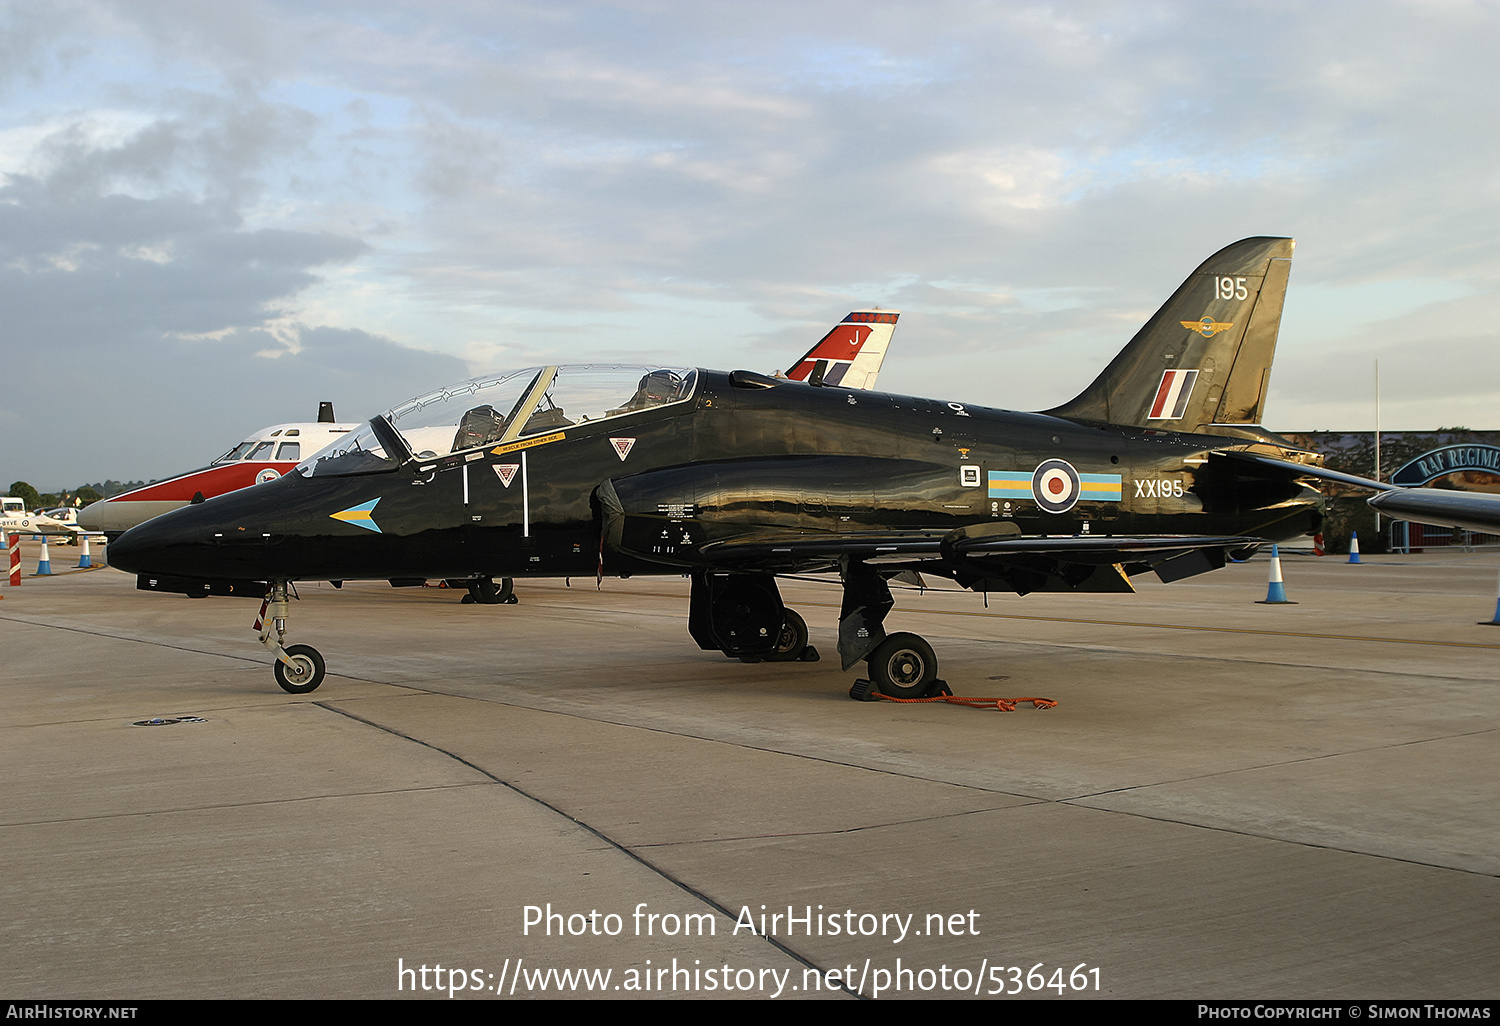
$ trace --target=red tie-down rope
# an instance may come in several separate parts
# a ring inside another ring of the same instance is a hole
[[[944,702],[982,709],[993,708],[1003,712],[1014,712],[1018,703],[1031,702],[1035,709],[1047,709],[1055,707],[1058,703],[1054,700],[1036,697],[1024,697],[1012,699],[956,696],[949,694],[922,698],[908,699],[895,698],[876,691],[872,695],[881,700],[903,704]]]

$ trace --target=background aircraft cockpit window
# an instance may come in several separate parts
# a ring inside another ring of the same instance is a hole
[[[388,457],[372,426],[368,423],[335,443],[315,453],[297,465],[296,471],[306,477],[326,477],[376,473],[397,469],[398,463]]]
[[[300,442],[282,442],[278,448],[276,458],[277,461],[289,461],[300,460]]]
[[[248,460],[267,460],[271,459],[271,453],[274,448],[276,443],[270,439],[259,443],[250,453],[246,458]]]
[[[560,365],[475,378],[420,396],[385,414],[418,459],[432,459],[455,452],[561,430],[689,399],[696,382],[696,372],[689,369],[596,365],[574,366]]]
[[[241,443],[214,462],[216,463],[225,463],[239,460],[255,445],[254,441],[247,441]]]

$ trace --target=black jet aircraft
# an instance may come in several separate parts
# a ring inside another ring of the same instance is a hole
[[[1082,394],[1052,411],[1026,413],[775,378],[752,372],[660,367],[549,366],[471,379],[398,405],[274,482],[191,505],[133,528],[111,546],[111,564],[137,574],[141,590],[265,597],[257,627],[277,656],[276,679],[289,693],[311,692],[324,676],[324,660],[308,645],[284,646],[289,583],[301,580],[400,579],[659,574],[691,576],[688,632],[702,648],[753,661],[813,658],[803,618],[782,604],[776,575],[836,571],[844,588],[837,647],[845,670],[863,659],[878,689],[896,698],[923,695],[934,686],[938,660],[922,637],[883,629],[893,602],[887,580],[911,572],[940,575],[976,591],[1133,592],[1130,577],[1151,571],[1167,583],[1212,570],[1269,542],[1317,530],[1322,500],[1300,469],[1318,458],[1259,427],[1292,255],[1291,239],[1253,238],[1230,245],[1203,263]],[[1228,457],[1236,449],[1287,461],[1283,468]]]

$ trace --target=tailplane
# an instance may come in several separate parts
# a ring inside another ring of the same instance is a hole
[[[1080,396],[1046,413],[1065,418],[1186,432],[1213,432],[1216,426],[1230,431],[1260,425],[1280,323],[1294,244],[1293,239],[1258,237],[1235,242],[1204,261]]]
[[[866,390],[873,388],[899,317],[899,310],[858,310],[850,313],[787,371],[786,377],[815,384]]]

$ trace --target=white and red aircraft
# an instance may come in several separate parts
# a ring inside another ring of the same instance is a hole
[[[869,309],[851,312],[785,373],[785,377],[795,380],[854,389],[869,390],[873,388],[901,311]]]
[[[297,463],[344,436],[359,424],[334,422],[332,403],[320,403],[318,422],[277,424],[259,430],[205,467],[92,503],[79,513],[79,525],[86,530],[115,535],[160,514],[190,504],[198,495],[205,499],[277,478],[293,469]]]

